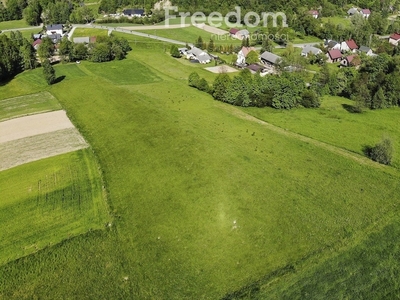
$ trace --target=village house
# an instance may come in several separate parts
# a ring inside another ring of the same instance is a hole
[[[342,54],[339,49],[335,49],[328,51],[327,55],[326,53],[328,59],[327,61],[331,63],[337,62],[341,60],[342,56]]]
[[[372,12],[368,9],[362,9],[360,12],[364,18],[369,18],[369,17],[371,13]]]
[[[400,34],[398,33],[392,33],[394,34],[390,35],[389,39],[389,43],[395,46],[397,46],[400,39]]]
[[[310,10],[309,13],[313,18],[317,19],[319,15],[319,12],[316,10]]]
[[[340,64],[342,68],[343,67],[358,66],[360,63],[360,61],[356,55],[350,55],[346,57],[345,57],[342,59]]]
[[[310,46],[308,45],[304,47],[301,52],[301,56],[307,57],[311,52],[313,55],[317,55],[322,53],[322,50],[313,46]]]
[[[191,60],[195,60],[202,64],[206,64],[211,62],[211,58],[208,53],[198,48],[194,47],[192,49],[188,50],[186,55],[187,59]]]
[[[143,17],[145,14],[144,9],[126,9],[123,11],[123,15],[127,17]]]
[[[233,28],[232,27],[229,31],[230,36],[235,38],[236,37],[236,33],[240,30],[239,29]]]
[[[342,45],[338,42],[334,40],[325,40],[324,45],[324,47],[328,49],[329,50],[333,50],[337,49],[340,50],[341,46]]]
[[[42,42],[42,40],[40,39],[36,39],[32,44],[33,48],[37,51],[39,47]]]
[[[267,73],[267,69],[265,67],[258,64],[252,64],[246,67],[246,68],[250,70],[251,73],[254,74],[258,73],[262,76],[265,76]]]
[[[363,53],[368,56],[374,56],[374,54],[371,48],[364,46],[360,46],[360,48],[358,50],[359,53]]]
[[[249,52],[254,51],[255,51],[255,48],[251,47],[242,47],[242,48],[239,52],[238,51],[236,64],[241,65],[246,63],[246,58]]]
[[[63,25],[61,24],[56,24],[52,25],[48,25],[46,28],[46,35],[49,35],[58,34],[62,36],[63,34]]]
[[[353,7],[354,8],[350,8],[347,12],[348,15],[351,16],[358,14],[359,12],[357,8]]]
[[[62,35],[61,35],[57,33],[58,34],[52,34],[45,36],[51,39],[54,45],[55,44],[56,44],[60,42],[62,38]]]
[[[281,61],[281,57],[277,55],[267,51],[266,51],[262,53],[260,58],[262,62],[266,65],[270,66],[274,66],[280,62]]]
[[[352,39],[345,41],[341,43],[341,45],[340,49],[343,54],[343,52],[347,52],[349,51],[355,53],[357,51],[358,47],[354,40]]]

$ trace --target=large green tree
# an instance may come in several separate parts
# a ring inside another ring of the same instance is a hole
[[[55,70],[48,59],[46,59],[42,62],[43,72],[46,82],[50,85],[53,84],[56,80]]]

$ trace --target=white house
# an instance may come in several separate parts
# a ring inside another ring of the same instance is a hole
[[[238,52],[237,56],[237,60],[236,62],[238,65],[245,64],[246,60],[246,58],[249,52],[254,51],[255,51],[255,48],[251,47],[242,47],[242,49]]]
[[[400,34],[398,33],[392,33],[394,34],[390,35],[389,39],[389,43],[395,46],[397,46],[400,40]]]
[[[302,49],[301,56],[305,56],[306,57],[311,53],[315,55],[321,54],[322,52],[322,50],[313,46],[310,46],[308,45],[306,46]]]
[[[341,45],[340,49],[343,54],[343,52],[347,52],[349,51],[355,53],[357,51],[358,47],[354,40],[350,39],[350,40],[345,41],[341,43]]]
[[[341,44],[336,41],[332,40],[327,40],[324,42],[324,46],[330,50],[336,50],[334,49],[340,50],[341,46]]]
[[[350,8],[347,12],[348,15],[352,16],[358,14],[359,12],[357,8],[353,7],[354,8]]]
[[[63,25],[61,24],[55,24],[51,25],[48,25],[46,28],[46,35],[49,35],[58,34],[62,36],[63,34]]]
[[[188,50],[186,55],[187,59],[196,60],[200,63],[205,64],[206,64],[211,62],[211,58],[208,53],[198,48],[194,47],[192,49]]]
[[[364,46],[359,46],[361,47],[357,50],[361,53],[365,53],[368,56],[374,56],[374,54],[371,48]]]
[[[368,18],[370,16],[371,12],[369,9],[362,9],[360,12],[364,18]]]
[[[316,10],[310,10],[309,13],[313,18],[317,19],[319,15],[319,12]]]

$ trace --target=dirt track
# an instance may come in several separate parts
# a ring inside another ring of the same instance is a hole
[[[35,135],[51,132],[68,128],[73,128],[74,126],[70,121],[66,115],[65,111],[60,110],[51,112],[27,116],[13,119],[2,122],[0,122],[0,144],[11,141]]]

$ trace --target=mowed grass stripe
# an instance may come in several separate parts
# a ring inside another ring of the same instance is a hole
[[[104,201],[100,174],[94,161],[93,155],[90,150],[86,149],[42,160],[0,172],[0,185],[2,189],[2,202],[0,208],[0,214],[2,221],[2,229],[0,233],[0,264],[34,252],[47,246],[92,229],[104,228],[105,222],[109,220],[106,206]],[[22,181],[20,174],[24,174]]]
[[[2,171],[23,164],[70,152],[89,147],[89,146],[80,134],[76,128],[69,128],[27,137],[0,144],[0,171]]]
[[[0,121],[31,114],[41,113],[61,109],[61,105],[59,103],[49,92],[45,91],[45,92],[11,98],[0,100]]]

